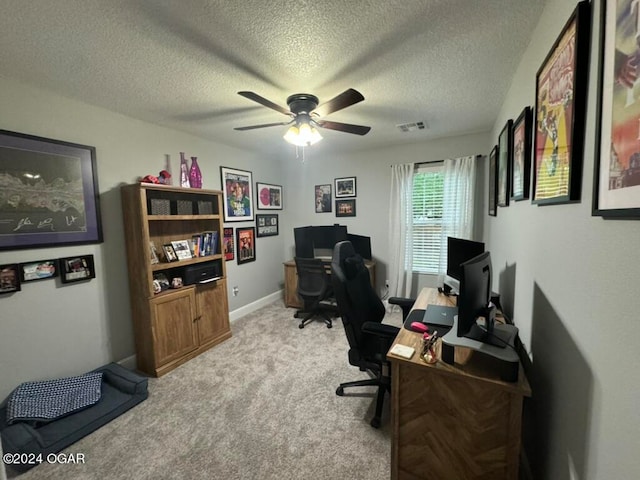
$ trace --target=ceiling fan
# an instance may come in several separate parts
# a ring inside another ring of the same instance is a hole
[[[289,110],[276,104],[253,92],[241,90],[238,94],[292,118],[288,121],[233,128],[240,131],[293,124],[284,136],[285,140],[297,146],[310,146],[323,138],[315,127],[324,128],[357,135],[366,135],[372,127],[323,120],[320,118],[360,102],[364,100],[364,96],[354,89],[348,89],[322,105],[318,106],[319,101],[316,96],[304,93],[294,94],[287,98],[287,103]]]

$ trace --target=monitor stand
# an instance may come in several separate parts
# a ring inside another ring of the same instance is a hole
[[[515,382],[518,380],[519,358],[515,348],[515,341],[518,331],[517,327],[511,325],[495,323],[493,331],[493,335],[510,345],[508,347],[497,346],[482,342],[477,339],[457,336],[457,328],[458,316],[454,316],[454,324],[450,331],[442,337],[442,360],[447,363],[453,365],[454,363],[454,357],[455,347],[462,347],[470,349],[491,357],[497,360],[496,367],[501,379],[507,382]]]

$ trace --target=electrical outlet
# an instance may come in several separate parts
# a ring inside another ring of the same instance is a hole
[[[234,297],[238,295],[239,291],[239,287],[238,286],[234,286],[232,290],[233,295]]]
[[[386,279],[385,282],[385,287],[388,289],[390,285],[390,283],[389,279]]]

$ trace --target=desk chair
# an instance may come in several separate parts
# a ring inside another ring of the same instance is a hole
[[[385,315],[385,307],[371,285],[368,271],[362,258],[357,254],[349,241],[338,242],[334,248],[331,266],[334,293],[349,345],[348,359],[350,364],[358,367],[362,371],[368,371],[373,378],[343,383],[336,390],[336,395],[343,396],[345,388],[351,387],[372,386],[378,387],[375,414],[370,423],[374,428],[378,428],[380,424],[385,392],[390,391],[391,381],[389,364],[386,359],[386,354],[398,333],[400,328],[381,323]],[[399,305],[408,312],[414,300],[393,297],[389,299],[390,303]]]
[[[332,328],[332,315],[336,310],[335,306],[331,305],[332,288],[329,275],[322,260],[318,258],[305,258],[295,257],[296,268],[298,276],[297,294],[303,300],[304,306],[302,310],[298,310],[294,316],[296,318],[304,317],[299,325],[300,329],[304,328],[305,324],[317,317],[323,318],[327,328]]]

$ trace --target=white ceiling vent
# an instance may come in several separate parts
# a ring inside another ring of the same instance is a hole
[[[404,133],[413,132],[426,129],[428,126],[425,121],[421,121],[417,122],[401,124],[397,125],[397,128]]]

